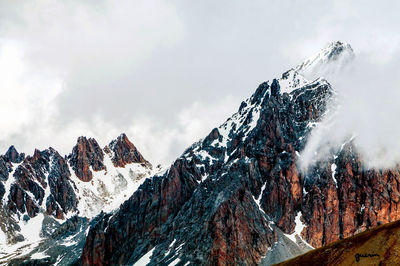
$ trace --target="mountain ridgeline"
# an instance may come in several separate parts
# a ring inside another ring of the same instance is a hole
[[[5,211],[33,217],[42,211],[58,219],[69,218],[68,213],[76,213],[73,234],[77,237],[74,254],[62,262],[90,265],[269,265],[277,263],[385,223],[400,219],[400,169],[376,170],[368,169],[362,162],[351,140],[334,150],[329,158],[318,161],[306,171],[300,171],[301,154],[313,129],[318,126],[328,111],[328,105],[335,102],[337,93],[328,81],[322,77],[309,80],[306,73],[318,73],[318,69],[335,66],[335,62],[349,62],[355,56],[350,45],[335,41],[308,60],[282,74],[279,78],[260,84],[252,96],[241,103],[238,111],[200,141],[193,144],[164,171],[136,178],[132,187],[126,181],[126,176],[118,172],[130,165],[139,165],[144,168],[136,173],[144,173],[152,167],[123,135],[102,150],[94,139],[80,138],[71,155],[64,158],[51,149],[25,157],[12,150],[0,158],[0,176],[16,176],[9,194],[2,193],[8,199]],[[110,175],[97,175],[109,171],[110,163],[116,169],[111,179],[117,187],[111,197],[85,187],[87,193],[74,193],[76,183],[87,185],[93,182],[98,188]],[[57,263],[66,255],[57,255],[53,248],[53,254],[36,262]],[[49,234],[56,246],[64,244],[68,234],[59,232],[55,239],[53,234]],[[46,240],[32,254],[39,252],[48,255]],[[36,172],[34,183],[28,179],[30,171]],[[103,206],[115,206],[108,211],[100,212]],[[118,198],[119,205],[112,204],[114,198]],[[4,183],[9,184],[9,179],[3,177]],[[121,200],[121,192],[127,196]],[[0,191],[8,191],[7,186]]]
[[[103,211],[112,211],[125,201],[132,190],[137,188],[151,172],[152,166],[139,152],[129,139],[123,134],[102,149],[94,138],[79,137],[77,143],[72,149],[72,153],[63,157],[53,147],[42,151],[36,150],[31,157],[19,152],[12,145],[5,154],[0,156],[0,198],[2,202],[0,209],[1,213],[0,227],[1,231],[0,256],[0,262],[10,262],[10,259],[22,257],[26,260],[32,257],[44,258],[47,262],[49,256],[45,253],[41,256],[34,255],[37,250],[31,250],[40,243],[47,241],[54,232],[60,236],[60,228],[75,229],[79,227],[81,231],[88,226],[87,220],[78,218],[91,218]],[[51,256],[62,264],[71,263],[70,258],[64,262],[56,249],[52,248]],[[74,243],[71,238],[70,244],[64,241],[59,241],[60,250],[65,246],[72,247]],[[74,232],[80,235],[79,246],[84,242],[86,232]],[[76,250],[75,260],[82,252]],[[53,241],[52,246],[57,246],[57,241]]]

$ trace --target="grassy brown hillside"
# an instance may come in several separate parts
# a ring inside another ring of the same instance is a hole
[[[386,224],[345,239],[332,243],[324,247],[313,250],[307,253],[281,263],[277,265],[281,265],[352,265],[400,265],[400,221],[390,223]]]

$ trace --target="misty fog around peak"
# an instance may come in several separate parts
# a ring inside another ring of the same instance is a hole
[[[334,100],[329,103],[328,112],[322,120],[312,131],[305,148],[302,152],[300,164],[304,170],[317,161],[331,159],[332,153],[339,151],[343,144],[351,141],[361,156],[366,168],[385,169],[393,167],[400,162],[400,90],[399,86],[400,82],[399,53],[393,54],[391,58],[383,63],[375,60],[367,54],[359,54],[355,51],[357,55],[350,62],[345,60],[333,62],[335,68],[340,69],[339,71],[323,71],[318,73],[327,79],[337,93]]]

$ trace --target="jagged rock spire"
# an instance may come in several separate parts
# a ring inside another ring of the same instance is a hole
[[[14,146],[15,145],[11,145],[5,154],[5,157],[9,159],[12,163],[19,163],[23,161],[25,157],[25,154],[23,153],[18,153],[18,152]]]
[[[137,149],[133,143],[129,140],[125,133],[122,133],[118,138],[110,142],[109,145],[104,148],[105,152],[111,153],[112,158],[111,159],[115,167],[125,167],[125,165],[133,163],[140,163],[145,165],[150,168],[152,168],[151,164],[147,161]]]
[[[90,181],[92,178],[92,173],[91,169],[95,171],[105,170],[106,168],[103,162],[104,158],[104,154],[97,141],[93,138],[86,139],[88,138],[82,136],[78,138],[77,143],[74,147],[71,154],[68,157],[70,164],[75,172],[76,176],[83,181],[86,182]]]

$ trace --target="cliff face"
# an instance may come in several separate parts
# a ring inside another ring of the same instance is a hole
[[[306,190],[311,191],[306,195],[303,210],[305,222],[310,225],[303,231],[303,235],[314,247],[319,247],[340,239],[351,236],[372,227],[400,219],[399,210],[399,168],[382,171],[374,170],[368,170],[362,163],[360,157],[354,150],[351,144],[347,144],[339,153],[337,158],[326,164],[324,170],[314,174],[314,176],[320,179],[311,181],[306,186]],[[319,238],[313,237],[316,231],[322,232]]]
[[[312,247],[317,248],[369,228],[398,219],[398,184],[399,170],[395,169],[382,172],[366,169],[350,141],[328,159],[320,162],[303,174],[298,167],[298,162],[311,130],[324,116],[328,103],[335,95],[329,83],[323,79],[308,81],[301,74],[308,65],[320,64],[327,60],[336,60],[342,52],[353,56],[350,46],[336,42],[318,55],[326,58],[312,60],[284,73],[281,78],[261,84],[250,98],[241,104],[239,110],[221,126],[212,130],[204,140],[194,144],[173,164],[167,172],[148,179],[115,214],[98,217],[90,230],[82,255],[83,265],[100,265],[134,263],[147,256],[151,265],[175,263],[182,265],[187,263],[207,265],[241,265],[270,264],[304,252]]]

